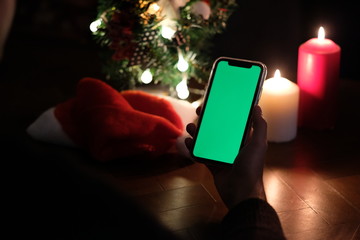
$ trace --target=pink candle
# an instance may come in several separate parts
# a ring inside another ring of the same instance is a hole
[[[299,108],[299,114],[298,125],[320,130],[325,129],[330,129],[334,127],[336,118],[336,102],[339,78],[340,56],[341,48],[330,39],[326,39],[324,30],[321,26],[319,30],[318,38],[313,38],[300,45],[298,53],[298,65],[297,82],[300,89]]]

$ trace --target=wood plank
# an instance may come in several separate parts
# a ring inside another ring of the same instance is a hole
[[[311,230],[325,229],[329,226],[327,222],[318,214],[314,210],[310,208],[307,208],[298,210],[282,212],[278,214],[285,234],[287,236],[291,234],[303,232]]]
[[[350,176],[346,177],[331,179],[326,181],[329,185],[333,187],[338,193],[342,195],[345,200],[351,205],[359,212],[360,212],[360,175],[353,175],[355,176]]]
[[[200,163],[196,163],[186,168],[193,179],[195,179],[203,185],[204,189],[206,189],[212,198],[217,202],[221,204],[223,204],[223,202],[215,186],[213,177],[206,165]]]
[[[116,180],[116,186],[123,192],[131,196],[139,196],[148,194],[153,193],[164,191],[163,187],[160,185],[156,178],[152,177],[138,177],[140,178],[126,179],[120,179]]]
[[[359,240],[360,238],[360,223],[357,228],[355,234],[354,232],[354,236],[350,239],[353,240]]]
[[[162,212],[158,215],[161,222],[168,228],[172,231],[176,231],[189,228],[195,228],[199,227],[200,228],[211,221],[213,213],[214,213],[215,209],[214,205],[210,204],[206,205],[195,205],[171,210]]]
[[[356,240],[360,238],[356,238],[356,230],[357,232],[359,226],[356,224],[341,224],[339,225],[335,225],[327,227],[323,229],[315,229],[297,233],[287,234],[287,240],[309,240],[307,239],[316,240]]]
[[[277,169],[276,174],[283,179],[283,181],[291,187],[302,200],[303,200],[317,213],[330,224],[336,224],[356,222],[360,222],[360,213],[352,206],[336,191],[310,170],[306,168],[295,168],[284,170]]]
[[[203,180],[198,177],[199,174],[200,176],[202,168],[197,170],[201,170],[196,172],[192,170],[194,168],[188,167],[184,167],[186,168],[182,168],[171,171],[158,175],[157,178],[159,182],[165,190],[170,190],[178,188],[196,185],[200,185],[198,184]]]
[[[279,212],[302,209],[310,207],[296,194],[296,193],[277,176],[274,172],[267,168],[265,168],[263,177],[264,181],[264,185],[267,198],[267,200],[274,208],[279,214]]]
[[[146,208],[152,212],[156,214],[166,211],[197,205],[214,205],[215,202],[205,189],[200,185],[196,185],[194,186],[179,188],[172,190],[154,193],[149,194],[137,197],[137,201]]]

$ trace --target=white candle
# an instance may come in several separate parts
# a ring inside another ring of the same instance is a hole
[[[297,132],[298,106],[299,102],[299,87],[294,83],[285,78],[281,77],[279,70],[276,70],[273,78],[268,79],[264,82],[262,94],[259,104],[263,111],[263,116],[267,122],[268,126],[268,141],[273,142],[285,142],[293,140],[296,136]]]

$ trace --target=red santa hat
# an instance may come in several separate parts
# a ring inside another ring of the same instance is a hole
[[[91,78],[83,78],[78,85],[75,97],[50,109],[42,114],[27,130],[32,137],[39,140],[86,149],[94,158],[100,161],[108,161],[143,154],[153,157],[163,154],[171,150],[177,143],[182,153],[186,154],[182,142],[185,135],[184,126],[196,118],[194,107],[188,102],[167,97],[162,97],[141,91],[131,90],[119,92],[100,80]]]

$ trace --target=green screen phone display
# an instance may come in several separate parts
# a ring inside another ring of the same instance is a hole
[[[210,81],[210,83],[203,107],[198,126],[198,130],[193,151],[193,155],[198,158],[232,164],[238,153],[246,133],[246,128],[248,124],[249,115],[258,95],[258,90],[262,86],[264,67],[261,63],[256,64],[253,62],[244,62],[238,60],[220,59],[215,62]]]

